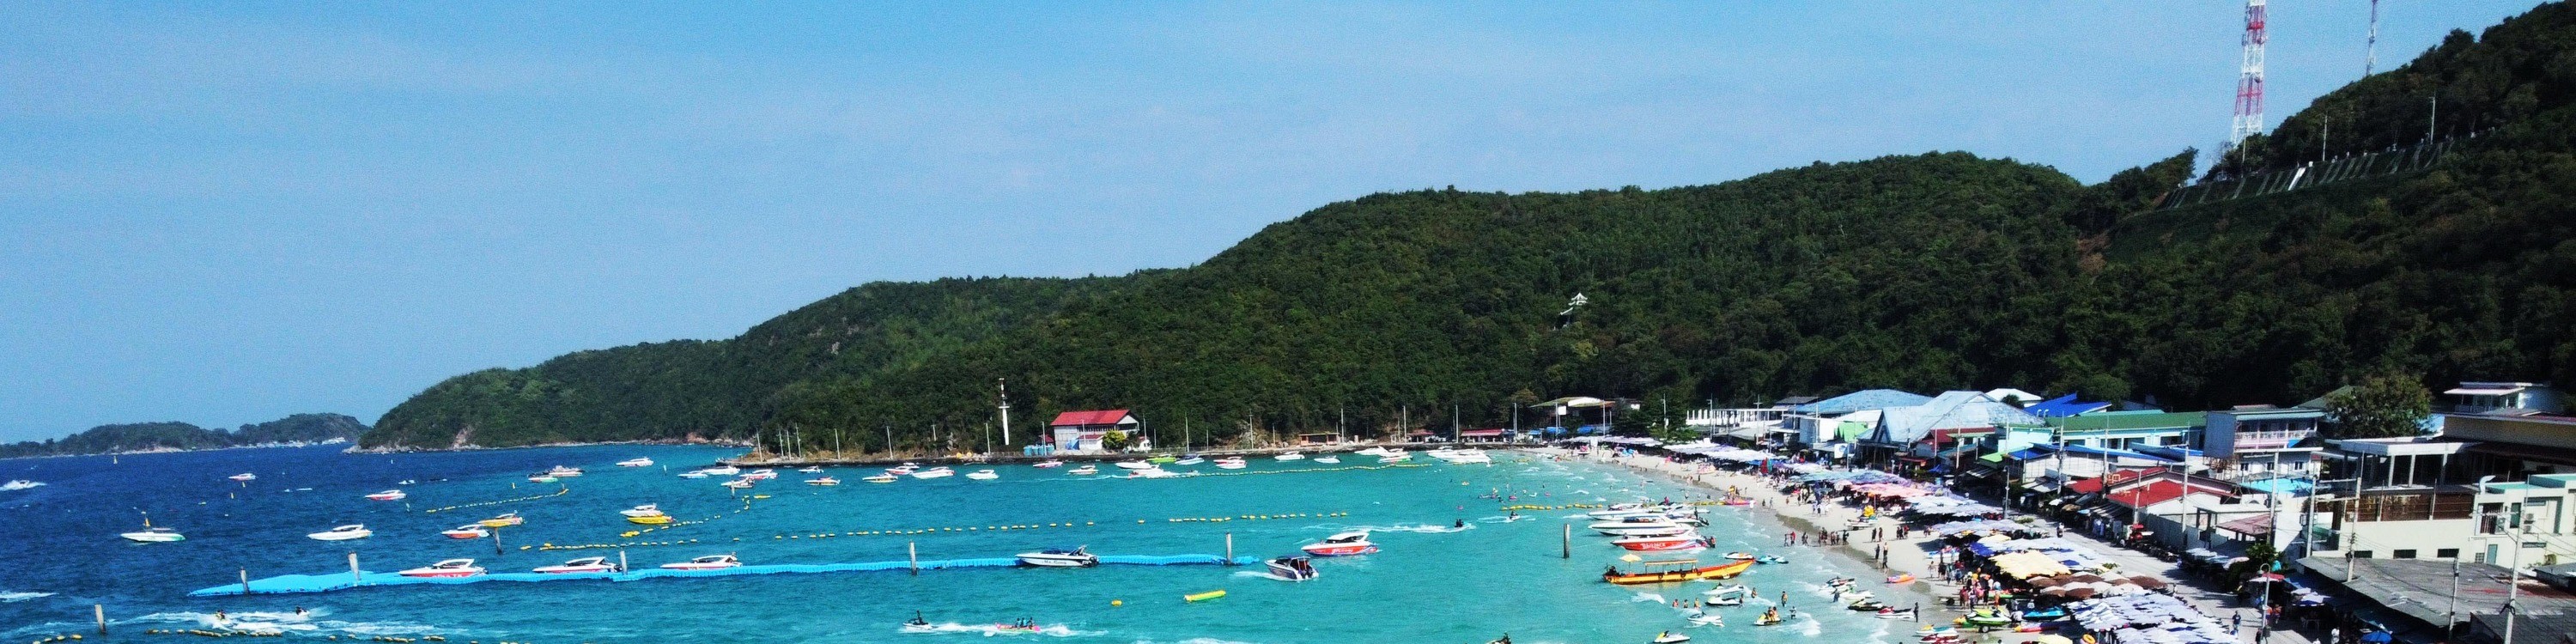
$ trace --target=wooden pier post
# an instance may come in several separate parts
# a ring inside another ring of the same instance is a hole
[[[1225,560],[1224,565],[1231,566],[1235,565],[1234,547],[1231,531],[1225,534]]]
[[[245,567],[240,570],[240,578],[244,596],[251,594],[251,588]]]
[[[622,548],[619,552],[619,559],[620,561],[617,573],[627,573],[628,567],[626,552]]]
[[[358,554],[353,551],[348,554],[349,569],[351,571],[353,583],[362,581],[362,576],[360,567]]]
[[[917,576],[919,571],[918,555],[917,550],[917,542],[908,542],[907,545],[911,574]]]
[[[103,604],[94,604],[94,615],[96,619],[99,634],[103,636],[108,634],[108,627],[103,610]]]
[[[1561,545],[1561,558],[1570,559],[1571,523],[1563,524],[1563,531]]]
[[[495,556],[505,555],[501,538],[502,529],[498,527],[493,527],[490,532],[495,550]]]

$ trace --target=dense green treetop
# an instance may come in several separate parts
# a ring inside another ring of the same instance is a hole
[[[162,422],[102,425],[60,439],[0,445],[0,458],[99,454],[123,452],[207,449],[294,442],[318,443],[334,439],[354,440],[369,430],[369,426],[349,416],[338,414],[297,414],[276,421],[243,425],[236,431],[204,428],[185,422]]]

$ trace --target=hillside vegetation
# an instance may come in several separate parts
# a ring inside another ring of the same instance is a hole
[[[2473,38],[2461,33],[2407,65],[2335,92],[2219,163],[2215,176],[2297,163],[2320,148],[2300,133],[2335,113],[2335,151],[2369,150],[2422,137],[2421,95],[2438,94],[2455,132],[2483,132],[2430,171],[2141,215],[2161,193],[2191,177],[2196,155],[2188,150],[2087,187],[2048,167],[1950,152],[1808,166],[1707,186],[1513,194],[1434,190],[1365,196],[1273,225],[1195,267],[1080,280],[985,279],[869,284],[776,318],[730,340],[669,342],[571,354],[534,367],[468,373],[432,387],[386,414],[366,446],[417,449],[619,439],[737,438],[792,429],[808,447],[882,450],[888,431],[902,447],[927,448],[934,427],[976,438],[991,419],[995,378],[1009,378],[1021,431],[1063,408],[1132,407],[1169,443],[1186,422],[1196,434],[1344,428],[1360,431],[1506,422],[1513,403],[1573,394],[1671,400],[1673,408],[1876,387],[1928,390],[2013,386],[2157,401],[2179,407],[2300,400],[2364,376],[2396,372],[2436,383],[2465,377],[2576,380],[2576,243],[2568,214],[2576,207],[2576,12],[2552,3]],[[1560,316],[1578,292],[1590,302]]]
[[[183,422],[162,422],[101,425],[61,439],[0,445],[0,458],[99,454],[123,452],[207,449],[286,443],[318,443],[334,439],[354,440],[369,430],[369,426],[349,416],[338,414],[297,414],[279,420],[243,425],[236,430],[210,429]]]

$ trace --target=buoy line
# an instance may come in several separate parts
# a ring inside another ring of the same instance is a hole
[[[565,495],[569,493],[569,486],[559,489],[557,493],[462,504],[424,510],[424,513],[433,513],[463,509],[537,500]]]

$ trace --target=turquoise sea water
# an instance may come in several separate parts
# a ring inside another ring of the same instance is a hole
[[[1784,553],[1792,563],[1758,566],[1738,580],[1763,592],[1764,602],[1724,609],[1729,627],[1688,627],[1669,599],[1695,599],[1710,583],[1624,588],[1599,582],[1599,571],[1624,553],[1585,531],[1577,510],[1529,511],[1513,522],[1498,507],[1685,497],[1685,490],[1610,467],[1501,455],[1497,463],[1318,472],[1333,465],[1256,459],[1246,475],[1151,480],[1074,477],[1057,471],[1004,465],[996,482],[951,478],[871,485],[857,480],[874,470],[833,468],[841,487],[807,487],[793,470],[744,493],[674,475],[733,452],[696,447],[577,447],[444,454],[356,455],[318,448],[0,461],[0,478],[43,482],[44,486],[0,492],[0,545],[14,564],[0,568],[0,642],[90,631],[90,604],[106,604],[118,641],[165,641],[145,628],[209,628],[218,609],[242,622],[284,630],[290,640],[383,635],[516,642],[943,642],[988,636],[991,624],[1028,616],[1052,627],[1043,634],[1009,636],[1049,642],[1483,642],[1509,632],[1517,642],[1643,642],[1667,628],[1710,642],[1909,642],[1914,624],[1843,611],[1826,601],[1820,584],[1834,575],[1876,579],[1868,567],[1810,548],[1777,548],[1778,525],[1750,523],[1745,508],[1711,508],[1718,549]],[[1276,582],[1253,568],[1194,565],[1058,569],[980,568],[675,578],[390,586],[316,594],[189,598],[188,591],[278,574],[345,574],[351,551],[369,571],[387,572],[452,557],[473,557],[498,573],[622,550],[538,551],[527,545],[618,544],[635,569],[705,554],[736,553],[747,565],[903,562],[912,543],[924,560],[995,558],[1054,545],[1085,545],[1100,555],[1223,554],[1229,532],[1238,556],[1279,556],[1338,530],[1370,527],[1384,553],[1316,560],[1323,578],[1303,583]],[[447,540],[438,531],[505,511],[524,514],[527,525],[504,530],[502,555],[487,541]],[[622,539],[632,526],[615,511],[650,502],[693,524]],[[137,527],[144,513],[189,535],[184,543],[132,544],[114,536]],[[1751,619],[1783,592],[1807,617],[1783,626],[1755,628]],[[366,523],[377,535],[353,542],[317,542],[302,535],[344,523]],[[526,473],[561,463],[590,472],[553,486],[525,482]],[[918,609],[945,632],[905,635],[897,627]],[[366,502],[362,494],[395,487],[411,494],[404,502]],[[563,495],[436,513],[424,509],[551,494]],[[1560,558],[1560,529],[1575,522],[1574,557]],[[640,455],[658,462],[651,468],[616,468],[611,463]],[[1221,589],[1226,598],[1190,604],[1181,595]],[[245,486],[221,478],[245,470],[261,477]],[[1374,462],[1351,456],[1340,467]]]

